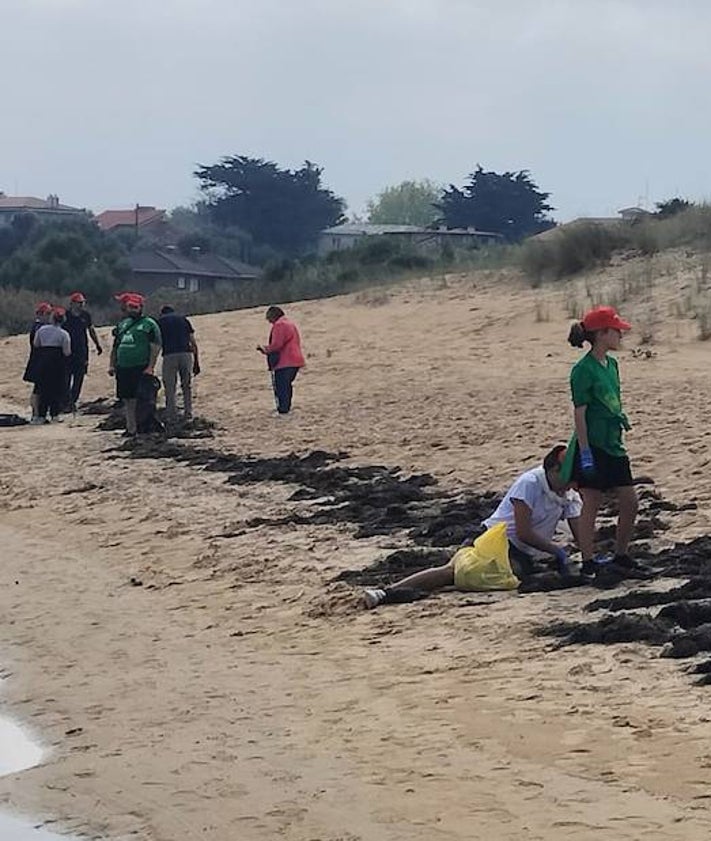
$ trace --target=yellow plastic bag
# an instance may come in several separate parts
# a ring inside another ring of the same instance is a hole
[[[459,549],[453,559],[455,584],[458,589],[470,591],[508,590],[516,589],[520,582],[513,573],[509,560],[508,545],[505,523],[498,523],[476,539],[473,545]]]

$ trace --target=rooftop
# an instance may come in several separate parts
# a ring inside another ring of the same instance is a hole
[[[83,212],[83,209],[67,205],[61,204],[57,195],[50,195],[45,199],[29,196],[8,196],[0,191],[0,210],[21,212],[23,211],[30,212],[40,210],[49,210],[57,212],[78,213]]]
[[[177,273],[188,276],[228,279],[254,279],[262,273],[260,269],[231,258],[222,257],[208,252],[195,251],[187,255],[174,248],[166,248],[134,252],[129,255],[129,262],[134,272],[158,274],[163,273],[173,275]]]
[[[159,209],[152,206],[139,206],[138,208],[111,210],[106,210],[96,216],[97,225],[104,231],[109,231],[119,227],[142,227],[151,223],[164,221],[166,213],[165,209]]]
[[[372,236],[397,234],[430,235],[441,234],[455,236],[474,236],[499,237],[499,234],[479,230],[472,228],[449,229],[445,227],[425,227],[406,225],[360,223],[348,223],[326,229],[321,234],[330,235],[361,236]]]

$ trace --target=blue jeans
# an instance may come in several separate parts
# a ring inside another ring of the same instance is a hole
[[[274,390],[277,402],[277,409],[280,414],[285,414],[289,412],[292,404],[293,390],[293,383],[300,369],[296,367],[286,367],[278,369],[273,372],[274,382]]]

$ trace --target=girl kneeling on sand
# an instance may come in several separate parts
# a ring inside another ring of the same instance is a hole
[[[572,368],[570,382],[574,409],[575,429],[562,475],[573,480],[580,490],[583,502],[579,533],[583,563],[581,574],[594,580],[601,586],[612,585],[627,577],[649,577],[650,570],[630,558],[628,552],[638,508],[638,503],[629,460],[623,441],[623,430],[629,430],[630,425],[622,409],[618,361],[607,352],[619,349],[623,333],[631,329],[631,325],[622,319],[612,306],[599,306],[589,311],[581,321],[571,326],[568,341],[573,347],[582,348],[587,341],[591,349]],[[613,491],[618,499],[619,510],[614,557],[594,555],[595,524],[603,494]]]
[[[533,572],[535,560],[554,557],[559,574],[569,576],[567,551],[563,546],[552,541],[560,521],[566,519],[576,540],[578,535],[578,521],[583,506],[580,497],[562,475],[562,465],[566,452],[565,445],[556,445],[546,456],[542,466],[527,471],[515,481],[493,514],[482,525],[486,530],[504,522],[509,545],[509,560],[516,578],[523,579]],[[366,608],[374,608],[381,604],[410,601],[413,592],[430,591],[454,585],[461,589],[469,589],[466,585],[466,576],[458,575],[458,553],[447,564],[416,573],[386,588],[369,588],[363,592],[363,602]]]

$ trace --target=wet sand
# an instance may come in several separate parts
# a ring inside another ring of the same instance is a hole
[[[584,617],[581,608],[593,595],[579,591],[534,595],[444,593],[421,602],[367,613],[356,609],[356,589],[333,579],[342,571],[372,565],[397,549],[412,548],[412,537],[402,530],[357,538],[353,522],[309,522],[319,498],[290,499],[297,487],[276,481],[229,484],[224,473],[170,459],[130,459],[114,433],[95,431],[96,418],[82,418],[73,424],[0,431],[5,466],[0,479],[0,541],[6,585],[0,592],[5,707],[44,735],[53,752],[44,765],[0,780],[0,802],[42,820],[58,820],[63,830],[153,841],[240,838],[339,841],[490,837],[502,839],[707,839],[709,832],[709,690],[695,685],[677,664],[642,644],[558,648],[534,631],[550,621]],[[402,476],[429,472],[446,493],[498,491],[571,429],[565,379],[576,353],[566,345],[566,290],[534,291],[492,274],[409,284],[387,296],[375,293],[289,307],[305,337],[308,368],[297,382],[296,411],[287,419],[275,418],[263,361],[252,349],[266,334],[262,311],[195,318],[205,364],[195,394],[198,409],[222,427],[209,446],[242,456],[270,457],[321,450],[347,453],[339,465],[400,467]],[[638,473],[652,475],[666,500],[696,501],[699,509],[670,514],[672,529],[661,542],[708,533],[707,346],[693,339],[693,324],[670,322],[658,327],[654,358],[632,356],[635,334],[620,357],[626,403],[634,428],[628,443]],[[26,399],[21,374],[27,339],[1,340],[0,402],[10,411]],[[108,394],[110,381],[99,369],[90,375],[86,397]],[[650,310],[643,295],[623,309],[633,320]],[[669,293],[659,290],[651,304],[666,312]]]
[[[41,762],[45,753],[37,743],[33,742],[25,730],[14,722],[0,718],[0,777],[10,774],[15,774]],[[41,828],[26,820],[21,820],[0,812],[0,837],[5,841],[60,841],[60,837]],[[68,841],[68,836],[62,836]]]

